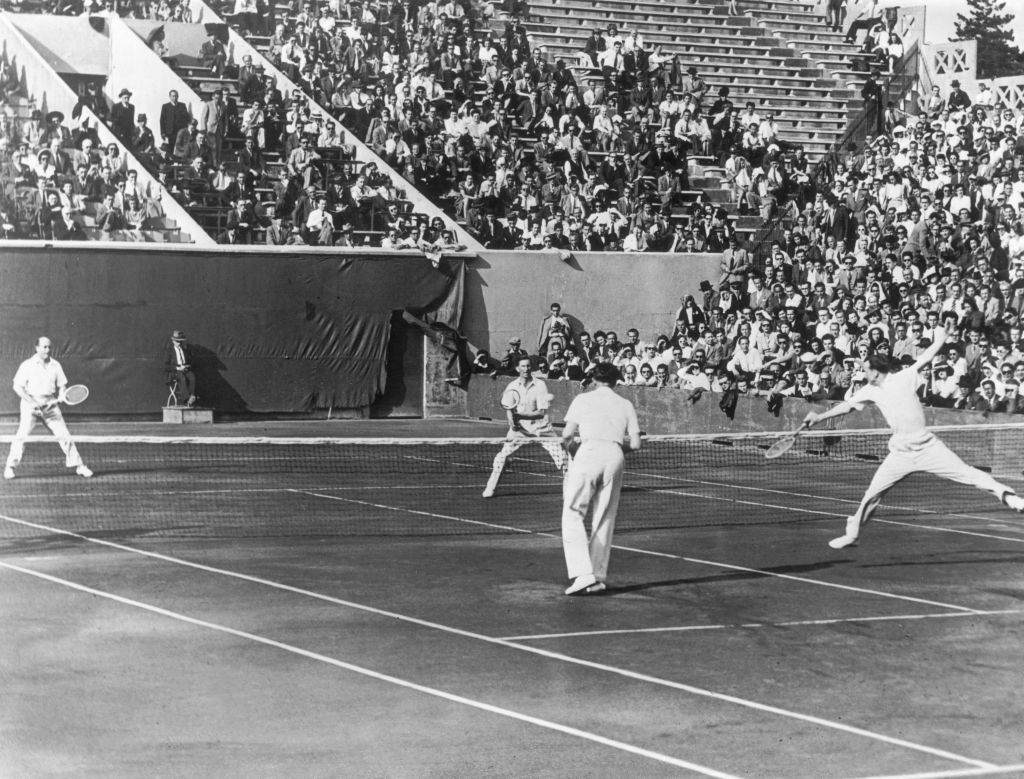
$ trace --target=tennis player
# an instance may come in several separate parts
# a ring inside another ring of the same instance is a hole
[[[632,403],[614,392],[613,388],[620,377],[618,368],[610,363],[598,363],[593,372],[594,390],[577,396],[567,410],[561,445],[569,452],[573,448],[577,431],[581,442],[569,466],[563,490],[562,537],[568,575],[572,582],[565,591],[565,595],[592,594],[605,590],[615,520],[621,491],[625,452],[640,450],[641,442],[637,413]],[[589,542],[585,521],[590,516],[591,530]]]
[[[568,457],[561,447],[548,418],[547,411],[551,397],[544,381],[532,377],[532,364],[529,357],[520,357],[516,363],[517,378],[511,381],[505,390],[505,394],[516,391],[520,399],[517,407],[506,411],[509,428],[504,445],[493,461],[492,471],[482,495],[485,499],[493,496],[508,457],[524,445],[539,438],[542,446],[551,456],[559,471],[563,471],[567,464]]]
[[[1013,510],[1024,513],[1024,500],[1009,487],[998,482],[988,474],[966,464],[927,429],[923,408],[916,391],[922,379],[919,374],[943,348],[947,335],[943,328],[936,328],[934,342],[922,352],[914,364],[892,373],[889,358],[883,355],[870,355],[864,368],[869,382],[842,402],[821,414],[810,412],[803,421],[808,428],[831,418],[862,410],[867,403],[875,403],[894,433],[888,443],[889,453],[876,472],[857,510],[847,521],[845,534],[828,542],[832,548],[839,549],[856,544],[862,529],[887,491],[911,473],[924,472],[987,491]]]
[[[20,364],[13,381],[13,390],[21,398],[19,426],[11,445],[4,472],[4,479],[14,479],[23,455],[25,442],[37,421],[41,421],[54,435],[65,454],[67,467],[76,469],[78,475],[89,479],[94,473],[83,463],[62,416],[58,402],[68,383],[60,363],[51,357],[51,340],[46,337],[39,337],[35,347],[35,355]]]

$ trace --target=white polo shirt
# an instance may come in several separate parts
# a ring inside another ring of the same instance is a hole
[[[920,444],[931,438],[931,433],[927,430],[925,414],[916,390],[922,380],[918,371],[908,368],[890,374],[877,386],[868,384],[852,394],[847,401],[858,410],[862,410],[865,404],[870,402],[876,405],[893,431],[893,435],[889,445],[891,449],[902,449],[913,448],[915,444]]]
[[[520,402],[516,409],[518,414],[527,414],[546,413],[550,402],[549,393],[544,381],[532,377],[528,383],[518,377],[509,383],[507,390],[516,389],[520,395]],[[519,420],[520,426],[529,433],[536,434],[548,431],[550,427],[550,423],[546,416],[540,419],[527,420],[523,419]]]
[[[61,388],[67,386],[67,379],[59,362],[51,358],[45,362],[37,355],[22,362],[15,375],[13,385],[16,391],[20,389],[38,401],[51,401],[56,399]]]
[[[634,434],[639,435],[639,425],[636,410],[630,401],[616,394],[610,387],[598,386],[592,391],[578,395],[572,401],[566,414],[566,422],[573,422],[578,425],[580,438],[583,445],[592,442],[606,442],[621,444],[626,441]]]

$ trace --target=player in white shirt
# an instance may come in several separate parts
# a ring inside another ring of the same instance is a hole
[[[62,416],[58,401],[69,384],[59,362],[51,358],[51,340],[46,337],[39,337],[35,347],[35,355],[20,364],[13,381],[13,389],[20,399],[20,422],[9,451],[4,472],[4,479],[14,479],[23,455],[25,442],[37,421],[41,421],[54,435],[65,454],[67,467],[76,469],[78,475],[87,478],[93,475],[92,471],[83,463]]]
[[[875,403],[894,433],[888,443],[889,453],[876,472],[856,512],[847,519],[845,534],[828,542],[833,549],[840,549],[856,543],[863,525],[867,522],[887,491],[904,478],[915,472],[925,472],[986,491],[1014,510],[1024,513],[1024,500],[1011,488],[998,482],[990,475],[966,464],[927,429],[923,408],[917,394],[917,388],[922,380],[919,374],[940,351],[946,340],[946,330],[936,329],[934,341],[910,367],[890,373],[887,357],[872,354],[864,368],[868,383],[845,400],[824,413],[811,412],[805,417],[804,425],[810,427],[828,419],[863,409],[866,403]]]
[[[564,471],[568,459],[548,419],[547,410],[552,397],[543,381],[532,376],[532,365],[529,357],[521,357],[516,364],[518,377],[509,383],[505,391],[515,390],[520,396],[519,405],[514,409],[506,409],[509,428],[504,445],[493,461],[492,471],[482,495],[485,499],[493,496],[508,457],[527,443],[538,441],[551,456],[559,471]]]
[[[640,450],[641,442],[637,413],[632,403],[614,392],[613,388],[620,378],[618,368],[608,363],[599,363],[592,374],[597,388],[575,397],[566,413],[562,444],[568,452],[574,447],[577,434],[580,442],[569,466],[563,488],[562,537],[568,575],[572,582],[564,593],[568,595],[597,593],[604,590],[612,544],[612,538],[621,490],[625,452]],[[585,523],[589,515],[591,530],[589,540]]]

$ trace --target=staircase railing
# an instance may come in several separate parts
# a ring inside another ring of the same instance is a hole
[[[882,122],[879,112],[884,111],[884,105],[896,106],[903,101],[918,83],[921,54],[920,44],[916,40],[881,83],[881,98],[877,106],[866,106],[851,119],[844,134],[832,144],[815,166],[811,175],[812,183],[817,191],[825,191],[831,186],[837,165],[841,161],[842,153],[851,142],[862,144],[868,135],[879,135],[878,129]]]
[[[822,192],[830,188],[843,151],[851,142],[862,143],[868,135],[876,135],[879,122],[878,111],[883,111],[886,103],[893,107],[902,102],[918,83],[919,75],[918,70],[923,59],[919,43],[915,40],[881,84],[882,95],[880,105],[862,108],[850,121],[844,134],[831,145],[812,170],[811,181],[816,191]],[[748,249],[757,267],[761,267],[771,251],[771,244],[782,235],[786,213],[781,211],[767,220],[749,242]]]

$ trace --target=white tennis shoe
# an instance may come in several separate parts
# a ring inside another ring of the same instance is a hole
[[[489,498],[493,497],[494,493],[494,489],[490,487],[486,487],[482,493],[482,498]]]
[[[1016,494],[1008,494],[1005,499],[1005,502],[1008,507],[1020,513],[1024,513],[1024,498]]]
[[[586,591],[589,592],[589,588],[598,584],[596,577],[592,574],[587,574],[576,578],[572,583],[565,591],[565,595],[573,595],[582,593]]]
[[[829,546],[834,549],[840,549],[854,545],[857,543],[859,535],[859,522],[855,516],[850,516],[847,520],[845,534],[830,541]]]
[[[16,475],[13,467],[7,466],[4,471],[4,479],[10,480],[15,478]]]
[[[87,467],[86,465],[82,464],[76,468],[76,474],[84,478],[91,478],[93,474],[92,470]]]

